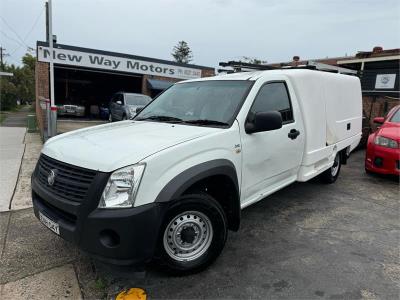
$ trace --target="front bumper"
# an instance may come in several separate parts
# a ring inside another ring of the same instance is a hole
[[[366,170],[377,173],[389,175],[395,175],[400,176],[400,149],[395,149],[378,146],[379,145],[369,144],[367,148],[365,162],[365,166]]]
[[[151,260],[154,255],[162,218],[162,204],[155,203],[127,209],[97,209],[100,189],[92,186],[84,203],[78,203],[59,198],[49,193],[40,184],[33,175],[32,180],[32,197],[34,212],[38,219],[40,212],[59,225],[60,237],[73,243],[96,258],[110,263],[124,265],[140,265]],[[97,178],[93,185],[103,182],[107,178]]]

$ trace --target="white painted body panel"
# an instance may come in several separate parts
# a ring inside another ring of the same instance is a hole
[[[236,169],[239,183],[241,182],[241,153],[236,152],[235,144],[240,144],[240,135],[238,123],[235,121],[231,128],[227,129],[214,129],[207,135],[194,139],[189,142],[180,144],[169,148],[150,156],[144,160],[146,167],[135,203],[135,206],[153,202],[164,186],[176,176],[191,167],[211,160],[220,159],[226,159],[232,162]],[[177,127],[188,127],[195,132],[198,127],[176,124]]]
[[[178,144],[206,135],[219,130],[214,128],[189,126],[175,126],[171,124],[152,122],[136,122],[128,120],[120,122],[96,126],[82,129],[59,135],[48,140],[45,144],[42,151],[44,154],[53,158],[70,164],[104,172],[110,172],[123,167],[137,163],[147,157],[157,152]]]

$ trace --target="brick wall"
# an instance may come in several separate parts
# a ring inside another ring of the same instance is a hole
[[[399,99],[382,96],[369,96],[363,95],[363,115],[365,118],[363,119],[362,138],[360,143],[361,147],[366,145],[369,134],[375,131],[379,125],[372,122],[375,117],[383,117],[395,106],[399,104]]]
[[[215,72],[214,69],[203,69],[202,72],[201,76],[204,77],[210,77],[215,76]]]
[[[144,94],[150,96],[151,96],[151,90],[148,88],[147,79],[149,79],[149,76],[147,75],[143,75],[142,80],[142,90],[141,88],[142,94]]]
[[[372,122],[375,117],[384,117],[392,108],[400,103],[398,99],[381,96],[363,96],[363,112],[369,123],[369,125],[374,131],[377,125]]]
[[[36,62],[35,73],[35,89],[36,115],[39,129],[43,138],[43,130],[45,126],[45,111],[41,109],[40,102],[41,99],[49,99],[50,95],[49,94],[49,67],[48,63]]]

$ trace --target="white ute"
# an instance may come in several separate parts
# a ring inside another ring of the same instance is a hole
[[[50,139],[45,145],[32,178],[32,195],[35,213],[42,223],[62,237],[102,260],[118,264],[141,264],[156,258],[169,270],[180,273],[199,271],[208,265],[219,255],[225,244],[228,229],[238,230],[241,209],[296,181],[307,181],[317,176],[324,182],[333,183],[338,177],[341,164],[345,163],[350,153],[359,143],[361,136],[362,106],[360,81],[357,77],[312,70],[289,69],[231,74],[176,83],[149,104],[132,120],[73,131]]]

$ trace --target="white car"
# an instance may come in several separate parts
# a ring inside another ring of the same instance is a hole
[[[119,93],[114,94],[110,102],[109,107],[109,120],[110,122],[130,119],[134,117],[142,108],[152,101],[152,98],[146,95],[134,93],[117,92]]]
[[[65,104],[61,105],[57,105],[57,114],[60,116],[71,116],[84,117],[85,115],[85,107],[81,105],[71,104]]]
[[[61,237],[76,244],[81,248],[99,258],[116,264],[138,264],[157,259],[170,270],[180,273],[199,271],[209,265],[223,249],[229,230],[239,230],[241,210],[292,183],[298,181],[304,182],[319,175],[326,183],[333,183],[338,177],[341,166],[360,141],[362,116],[360,80],[356,77],[311,70],[288,69],[232,74],[177,83],[149,104],[132,120],[82,129],[57,136],[46,142],[32,178],[32,195],[35,214],[44,224]]]

